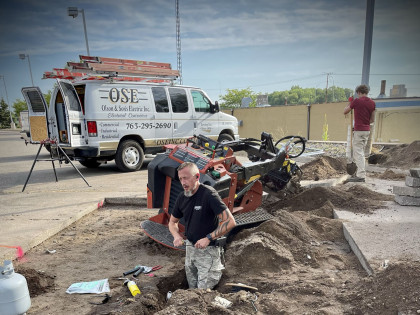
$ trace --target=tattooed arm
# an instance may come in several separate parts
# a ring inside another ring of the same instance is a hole
[[[229,209],[225,209],[222,213],[218,215],[218,217],[219,223],[217,229],[210,234],[213,240],[224,235],[230,231],[230,230],[236,226],[236,223],[234,218]]]
[[[223,212],[218,215],[218,222],[219,220],[218,226],[215,231],[213,231],[210,235],[212,239],[213,240],[226,234],[233,228],[237,225],[234,218],[231,212],[226,208]],[[205,237],[196,242],[195,247],[198,248],[204,248],[208,246],[210,242],[210,240],[206,237]]]

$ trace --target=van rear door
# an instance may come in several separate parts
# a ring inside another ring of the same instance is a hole
[[[39,87],[29,87],[25,88],[22,88],[22,93],[28,106],[29,115],[29,119],[30,137],[31,143],[40,143],[40,141],[46,140],[49,136],[47,120],[47,105],[43,95]]]
[[[56,103],[56,111],[59,133],[60,144],[71,145],[69,146],[75,147],[85,145],[86,131],[84,124],[84,116],[79,97],[73,85],[69,81],[57,79],[58,84],[64,104]]]

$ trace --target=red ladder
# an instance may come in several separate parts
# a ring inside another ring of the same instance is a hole
[[[80,55],[80,62],[67,62],[68,69],[53,68],[53,71],[45,71],[43,79],[52,78],[58,78],[72,80],[98,80],[111,78],[120,81],[141,81],[159,83],[165,82],[170,83],[179,77],[179,71],[171,69],[170,63],[162,63],[138,60],[122,59],[104,57],[88,56]]]

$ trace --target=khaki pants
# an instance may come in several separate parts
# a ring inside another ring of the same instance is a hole
[[[357,167],[357,171],[356,176],[361,178],[365,178],[366,176],[365,165],[365,148],[369,137],[370,131],[354,131],[353,134],[353,158],[355,162]]]

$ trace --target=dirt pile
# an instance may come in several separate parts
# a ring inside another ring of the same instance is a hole
[[[369,213],[374,210],[383,207],[383,201],[389,201],[393,200],[393,196],[387,195],[372,191],[368,188],[361,185],[344,185],[346,186],[334,187],[316,187],[305,189],[299,194],[286,199],[280,200],[266,205],[267,211],[273,214],[279,209],[286,209],[290,211],[307,211],[320,209],[329,203],[334,207],[339,209],[351,211],[355,213]]]
[[[373,277],[364,277],[354,288],[354,292],[343,296],[343,302],[350,302],[354,304],[350,314],[416,314],[420,313],[420,262],[396,262],[379,272]]]
[[[368,176],[374,177],[385,180],[398,181],[404,181],[407,175],[408,174],[405,174],[397,173],[390,169],[386,169],[383,173],[378,173],[380,174],[374,173],[373,173]]]
[[[409,144],[404,144],[386,148],[383,149],[381,153],[375,154],[369,157],[368,162],[371,164],[380,164],[384,166],[400,168],[407,169],[420,166],[420,140],[417,140],[408,145]]]
[[[303,165],[301,168],[303,172],[302,180],[316,180],[314,181],[325,179],[337,177],[346,174],[346,162],[345,158],[336,158],[329,156],[322,156]]]
[[[54,280],[55,276],[50,275],[44,271],[40,270],[38,271],[31,268],[27,268],[23,266],[21,266],[16,269],[16,272],[21,274],[25,276],[26,280],[27,280],[30,297],[35,297],[50,291],[54,289]]]

